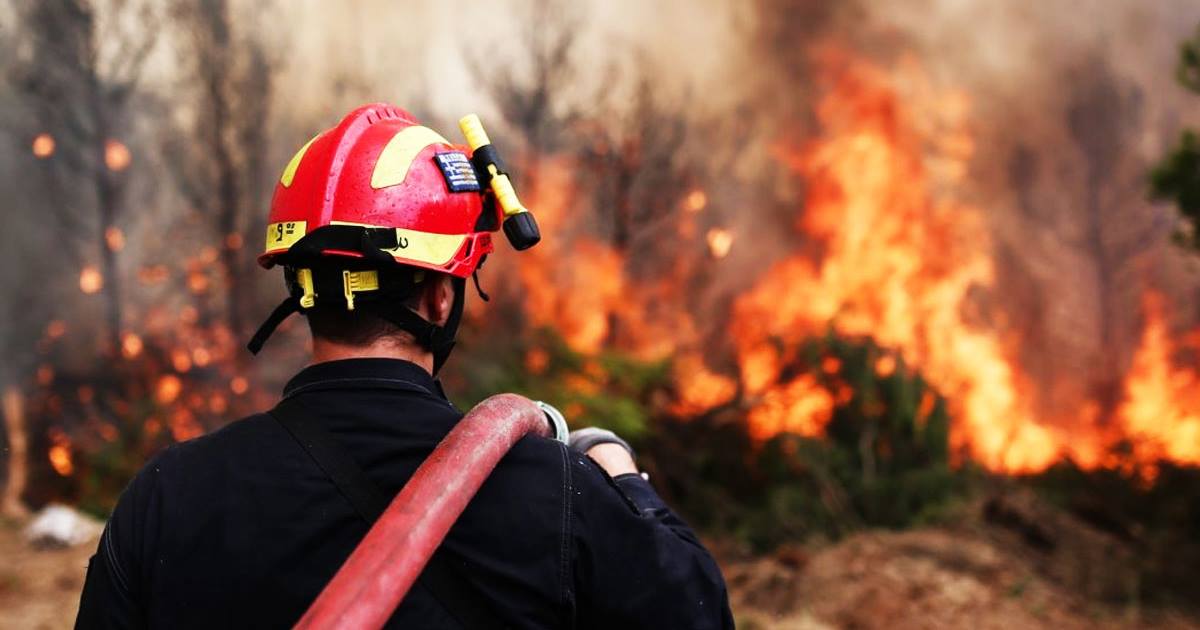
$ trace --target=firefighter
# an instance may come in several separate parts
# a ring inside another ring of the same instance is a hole
[[[400,108],[375,103],[358,109],[299,149],[283,171],[273,197],[261,266],[282,266],[289,294],[254,336],[249,347],[256,353],[279,323],[296,312],[304,316],[312,333],[311,364],[289,381],[276,408],[167,449],[148,463],[123,492],[88,568],[76,627],[261,628],[288,626],[298,620],[369,528],[375,515],[362,497],[394,497],[422,461],[463,415],[447,399],[436,376],[452,350],[469,285],[493,247],[492,234],[502,230],[517,249],[532,246],[539,237],[535,222],[518,202],[498,157],[476,120],[464,121],[469,147],[456,146]],[[409,628],[732,628],[725,586],[717,565],[692,531],[667,507],[639,472],[629,445],[611,432],[587,428],[572,434],[571,446],[540,437],[525,437],[504,457],[452,529],[388,625]]]

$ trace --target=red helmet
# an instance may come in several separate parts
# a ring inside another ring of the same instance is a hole
[[[265,248],[258,260],[263,267],[284,264],[290,293],[249,342],[255,354],[280,322],[290,314],[333,303],[354,311],[356,302],[412,335],[435,354],[435,372],[449,352],[462,310],[465,279],[475,273],[493,247],[491,233],[502,227],[513,246],[521,250],[536,244],[541,237],[531,214],[519,202],[494,148],[475,115],[459,121],[470,147],[454,145],[403,110],[383,103],[356,108],[334,128],[316,136],[300,149],[288,163],[275,190],[268,221]],[[405,298],[426,278],[425,269],[453,275],[457,286],[455,306],[445,326],[436,326],[402,304]]]
[[[406,110],[384,104],[370,104],[354,110],[335,127],[320,134],[303,146],[286,166],[274,192],[268,221],[265,250],[258,260],[262,266],[270,268],[299,240],[325,226],[353,226],[394,230],[396,247],[382,247],[399,263],[438,271],[464,278],[470,276],[493,246],[490,232],[499,229],[500,219],[494,204],[484,204],[480,183],[464,147],[453,144],[433,130],[423,126]],[[332,248],[328,243],[316,250],[325,255],[361,257],[363,252]]]

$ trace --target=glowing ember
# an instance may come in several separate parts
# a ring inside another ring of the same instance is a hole
[[[122,231],[118,228],[109,226],[105,231],[105,241],[108,248],[114,252],[119,252],[125,247],[125,237]]]
[[[194,294],[198,295],[207,291],[210,285],[208,277],[205,273],[197,270],[189,273],[187,277],[187,285],[189,290]]]
[[[42,365],[37,368],[36,375],[36,380],[38,384],[44,387],[49,385],[53,382],[54,376],[54,371],[52,367],[48,365]]]
[[[710,252],[713,257],[718,259],[723,258],[729,253],[733,243],[733,235],[730,230],[719,228],[713,228],[708,231],[706,238]]]
[[[66,323],[61,320],[52,320],[47,324],[45,332],[45,337],[50,340],[54,340],[60,338],[65,335],[67,328]]]
[[[244,244],[243,236],[239,233],[233,233],[226,235],[224,242],[227,249],[234,250],[238,250],[242,248]]]
[[[138,272],[138,278],[141,283],[147,285],[157,284],[166,280],[169,276],[169,269],[164,265],[142,266]]]
[[[122,171],[128,167],[131,161],[131,154],[127,146],[116,140],[109,139],[105,144],[104,159],[106,165],[111,171],[118,172]]]
[[[130,332],[122,333],[121,340],[121,347],[122,355],[128,359],[133,359],[140,355],[144,347],[142,339],[137,335]]]
[[[706,193],[701,190],[694,190],[687,195],[684,200],[684,207],[691,212],[698,212],[704,209],[707,205],[708,201]]]
[[[65,444],[56,444],[51,446],[48,452],[48,459],[55,472],[64,477],[70,476],[74,470],[71,452],[69,446]]]
[[[41,133],[34,138],[31,147],[32,152],[35,157],[42,159],[52,156],[56,148],[56,142],[52,135],[48,133]]]
[[[111,443],[116,441],[120,436],[119,431],[114,425],[104,422],[100,422],[95,425],[95,429],[102,439]]]
[[[182,389],[182,382],[176,375],[168,374],[159,378],[155,391],[155,398],[161,405],[169,405],[177,399]]]
[[[193,413],[185,407],[179,407],[172,413],[169,425],[173,439],[179,442],[198,437],[203,434],[203,430],[197,421]]]
[[[192,359],[194,364],[198,367],[206,367],[211,361],[211,354],[205,347],[200,347],[192,350]]]
[[[244,377],[238,376],[232,379],[229,386],[231,391],[236,395],[241,395],[246,393],[249,388],[249,383]]]
[[[79,284],[81,291],[86,294],[97,294],[103,287],[103,277],[95,266],[84,266],[80,274]]]
[[[184,373],[188,372],[192,366],[192,362],[188,352],[183,349],[174,349],[171,354],[172,365],[177,372]]]

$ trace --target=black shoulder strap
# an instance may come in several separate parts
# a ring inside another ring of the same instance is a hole
[[[389,500],[341,445],[315,420],[294,401],[285,400],[268,413],[288,432],[313,459],[368,525],[373,525],[389,504]],[[428,590],[461,625],[469,630],[479,630],[497,627],[497,618],[491,611],[489,604],[457,577],[443,554],[439,551],[433,555],[418,579],[418,584]]]

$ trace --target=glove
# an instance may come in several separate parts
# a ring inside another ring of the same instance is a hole
[[[635,456],[632,447],[624,440],[611,431],[594,427],[589,427],[569,432],[567,442],[568,446],[582,453],[586,453],[593,447],[605,443],[612,443],[620,445],[629,453],[631,457]]]

